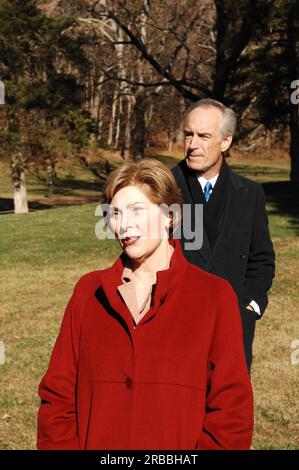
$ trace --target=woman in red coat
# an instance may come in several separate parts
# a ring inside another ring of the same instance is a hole
[[[188,262],[183,255],[179,240],[171,237],[178,213],[165,210],[174,204],[181,206],[181,197],[170,170],[155,160],[144,160],[138,163],[126,163],[110,175],[104,191],[105,200],[109,205],[109,226],[120,242],[123,252],[110,268],[88,273],[78,281],[66,309],[60,332],[53,350],[48,370],[42,380],[39,389],[41,401],[38,417],[37,449],[250,449],[253,426],[253,402],[251,385],[244,357],[240,316],[236,296],[228,282],[201,270]]]

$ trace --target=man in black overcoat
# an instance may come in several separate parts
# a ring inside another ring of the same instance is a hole
[[[249,372],[252,361],[252,347],[256,320],[261,318],[268,303],[267,293],[273,283],[275,255],[268,228],[268,221],[265,209],[265,196],[261,185],[232,171],[223,155],[231,145],[236,126],[236,117],[235,112],[216,100],[206,99],[194,103],[187,111],[184,122],[184,158],[172,171],[178,185],[181,188],[185,204],[190,204],[194,227],[196,207],[203,207],[203,243],[200,249],[186,249],[187,245],[183,227],[181,241],[185,257],[195,265],[229,281],[238,297],[243,328],[243,335],[245,354]]]

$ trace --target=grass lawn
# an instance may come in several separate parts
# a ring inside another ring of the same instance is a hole
[[[118,243],[112,240],[97,240],[94,233],[95,225],[99,219],[95,216],[96,202],[81,205],[71,205],[35,211],[25,215],[0,214],[0,296],[1,300],[0,321],[0,341],[5,342],[6,360],[0,367],[0,449],[34,449],[36,440],[36,415],[39,404],[37,393],[38,384],[48,364],[50,353],[60,325],[65,306],[79,277],[88,271],[109,266],[119,254]],[[297,203],[291,195],[288,183],[288,165],[284,162],[245,162],[241,159],[235,159],[230,162],[240,173],[264,183],[269,203],[270,226],[277,257],[276,279],[270,294],[270,303],[264,318],[257,323],[254,348],[255,352],[252,377],[255,394],[255,432],[253,445],[255,449],[299,449],[298,408],[298,379],[299,365],[291,364],[292,342],[299,338],[298,312],[299,308],[299,231]],[[72,197],[80,197],[82,201],[97,197],[97,186],[89,186],[89,179],[96,184],[90,175],[81,171],[72,175],[73,185],[68,184],[60,187],[60,202],[72,203]],[[28,195],[31,200],[41,199],[47,189],[31,176],[28,180]],[[2,162],[0,184],[4,190],[0,197],[11,198],[7,165]],[[171,166],[175,163],[175,159],[165,154],[157,157]],[[75,184],[79,180],[87,184]]]

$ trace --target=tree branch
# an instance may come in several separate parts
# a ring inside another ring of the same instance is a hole
[[[150,63],[157,73],[165,78],[186,98],[192,101],[199,99],[198,95],[193,93],[188,89],[183,86],[170,72],[167,68],[163,67],[148,51],[145,45],[141,39],[135,34],[111,11],[107,9],[104,16],[106,16],[114,21],[125,33],[130,39],[132,44],[136,47],[145,59]]]

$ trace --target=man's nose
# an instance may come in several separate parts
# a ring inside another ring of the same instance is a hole
[[[195,134],[194,134],[191,139],[190,142],[189,147],[193,149],[198,148],[200,145],[200,138]]]

